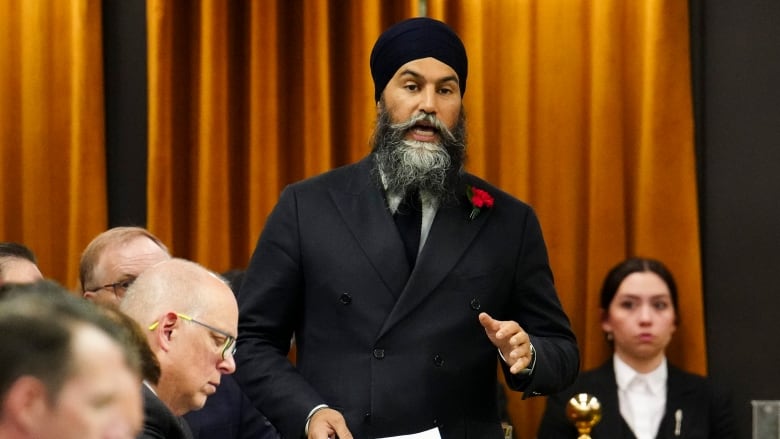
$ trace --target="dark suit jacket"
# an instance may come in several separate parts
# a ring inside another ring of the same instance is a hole
[[[372,172],[372,155],[360,162],[287,187],[265,225],[239,293],[239,342],[237,378],[244,390],[286,438],[300,437],[309,411],[322,402],[342,412],[356,439],[411,433],[439,426],[444,438],[501,438],[502,434],[496,406],[497,352],[476,317],[482,310],[501,320],[515,320],[530,334],[538,356],[533,377],[511,376],[509,385],[530,395],[554,392],[572,383],[578,370],[578,352],[575,339],[557,296],[538,219],[529,206],[470,174],[460,180],[458,204],[439,208],[425,245],[412,272],[378,178]],[[472,207],[465,196],[467,184],[487,191],[496,201],[472,220],[468,219]],[[292,333],[296,333],[297,369],[286,360]]]
[[[144,414],[145,412],[144,424],[142,433],[137,437],[140,439],[193,439],[192,434],[186,422],[180,417],[175,416],[170,410],[145,384],[143,388]]]
[[[666,409],[657,434],[658,439],[682,438],[687,439],[730,439],[736,437],[730,398],[722,392],[713,388],[712,383],[703,377],[685,372],[669,364],[668,368]],[[541,439],[577,438],[576,430],[565,415],[566,405],[571,397],[579,393],[588,393],[593,395],[600,401],[603,415],[602,419],[593,429],[591,435],[593,439],[635,439],[634,435],[620,413],[617,385],[614,370],[612,358],[598,368],[584,373],[580,376],[572,387],[548,398],[547,405],[537,437]],[[676,420],[674,414],[681,409],[682,417],[679,436],[675,435]]]
[[[244,394],[232,375],[223,375],[216,393],[208,397],[206,403],[202,409],[190,412],[183,416],[190,426],[195,439],[274,439],[280,437],[275,429],[270,423],[254,406]]]

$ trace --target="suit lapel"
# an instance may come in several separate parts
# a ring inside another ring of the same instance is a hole
[[[395,307],[379,334],[380,337],[411,312],[427,298],[452,270],[461,258],[490,216],[491,209],[484,209],[473,221],[467,218],[471,208],[466,199],[465,194],[465,182],[460,182],[458,192],[464,195],[458,198],[458,203],[452,206],[439,208],[434,219],[428,238],[417,258],[417,262]]]
[[[692,390],[689,382],[686,381],[681,371],[668,364],[667,393],[666,406],[663,419],[659,428],[658,439],[675,437],[675,429],[677,421],[675,413],[679,410],[681,415],[692,412],[683,405],[688,399],[685,395]],[[686,422],[683,416],[682,423]]]
[[[373,181],[371,174],[372,155],[360,162],[347,185],[346,192],[332,187],[330,194],[342,218],[352,232],[368,259],[391,294],[397,297],[403,289],[409,274],[409,267],[406,258],[403,243],[398,233],[381,190]]]
[[[607,408],[602,415],[602,420],[594,428],[594,433],[598,432],[598,437],[611,438],[618,438],[623,437],[624,431],[629,430],[620,412],[617,384],[615,376],[613,360],[610,358],[600,369],[599,373],[595,377],[593,389],[604,389],[595,395],[601,403],[602,408]]]

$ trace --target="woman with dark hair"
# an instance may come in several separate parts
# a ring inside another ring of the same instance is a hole
[[[601,326],[609,343],[613,346],[614,354],[606,363],[594,370],[583,372],[569,389],[549,397],[538,435],[539,439],[556,439],[577,438],[577,431],[565,415],[567,402],[576,394],[587,393],[596,397],[601,403],[602,419],[590,432],[593,439],[715,438],[722,439],[735,437],[730,398],[713,388],[712,382],[704,377],[686,372],[668,363],[665,352],[677,327],[679,317],[677,288],[672,274],[660,261],[644,258],[630,258],[620,263],[609,271],[603,283],[600,302]]]

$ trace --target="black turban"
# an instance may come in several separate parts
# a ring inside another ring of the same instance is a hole
[[[468,63],[465,48],[457,34],[447,25],[440,21],[425,17],[418,17],[405,20],[394,25],[385,31],[378,39],[373,48],[370,58],[370,67],[375,86],[375,101],[379,101],[382,93],[387,84],[401,66],[413,60],[432,57],[450,66],[456,73],[458,77],[461,95],[465,94]]]

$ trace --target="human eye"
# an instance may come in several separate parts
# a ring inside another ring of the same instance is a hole
[[[620,308],[628,310],[635,309],[636,305],[635,301],[631,300],[623,300],[619,302],[619,304]]]
[[[217,347],[221,348],[227,343],[228,339],[228,338],[222,335],[217,334],[213,334],[213,339]]]
[[[670,305],[668,302],[664,301],[658,301],[653,303],[653,306],[655,310],[662,311],[668,309]]]
[[[115,395],[110,393],[103,393],[94,396],[90,400],[90,404],[92,408],[98,410],[103,409],[109,406],[113,403],[115,399]]]

